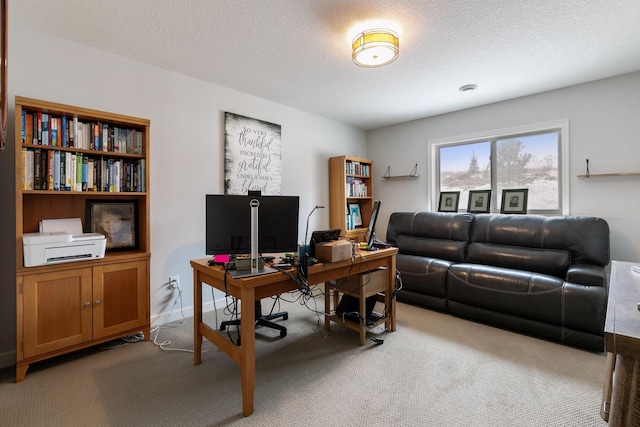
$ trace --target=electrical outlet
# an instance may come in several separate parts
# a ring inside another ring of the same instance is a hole
[[[180,288],[179,275],[169,276],[169,288],[172,289]]]

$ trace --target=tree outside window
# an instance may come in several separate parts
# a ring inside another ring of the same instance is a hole
[[[437,149],[437,158],[439,191],[460,191],[460,206],[466,208],[470,190],[492,189],[491,211],[499,211],[502,190],[512,188],[528,188],[528,211],[535,213],[562,213],[562,199],[560,177],[560,164],[559,160],[561,145],[561,129],[547,129],[539,132],[514,135],[501,135],[494,138],[475,141],[439,145]]]

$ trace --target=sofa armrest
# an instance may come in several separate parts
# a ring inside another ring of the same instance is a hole
[[[569,282],[590,286],[598,286],[607,287],[607,277],[605,269],[601,266],[586,264],[573,264],[569,266],[565,280]]]

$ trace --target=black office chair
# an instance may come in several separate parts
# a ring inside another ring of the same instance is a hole
[[[287,328],[271,321],[280,318],[284,320],[288,320],[288,311],[280,312],[267,315],[263,315],[262,312],[261,301],[257,300],[255,303],[255,327],[262,326],[274,329],[280,331],[280,337],[283,338],[287,335]],[[223,331],[229,326],[234,325],[239,326],[241,322],[241,319],[235,319],[237,320],[223,321],[220,326],[220,330]],[[241,345],[241,337],[238,335],[237,346]],[[274,307],[277,301],[274,301]]]

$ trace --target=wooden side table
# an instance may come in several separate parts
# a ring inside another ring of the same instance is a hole
[[[608,353],[606,374],[601,411],[602,418],[613,426],[633,426],[640,425],[640,311],[637,306],[640,302],[640,274],[633,272],[630,267],[640,265],[636,263],[613,261],[609,289],[609,295],[605,325],[605,348]]]
[[[343,280],[325,282],[325,330],[330,331],[330,322],[332,321],[359,333],[361,346],[365,344],[367,327],[373,327],[383,323],[390,329],[391,316],[388,314],[391,301],[394,284],[389,282],[388,268],[379,268],[370,272],[355,274]],[[347,295],[357,298],[359,302],[358,312],[360,317],[359,321],[352,320],[344,318],[340,315],[329,315],[332,309],[331,305],[333,301],[333,311],[337,308],[341,295]],[[368,319],[366,312],[366,298],[376,296],[377,301],[384,303],[385,311],[381,314],[374,312]]]

